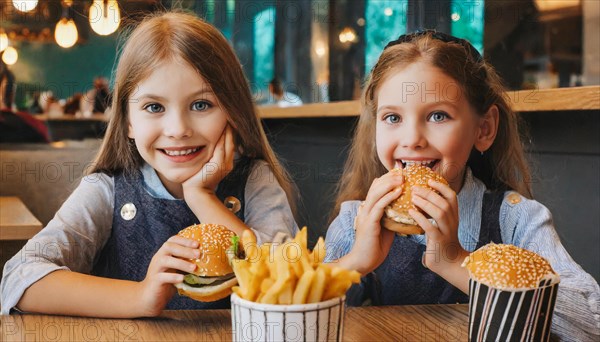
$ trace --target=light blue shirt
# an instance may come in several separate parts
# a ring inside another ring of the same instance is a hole
[[[111,233],[114,208],[114,178],[102,173],[96,173],[83,178],[80,184],[65,202],[47,226],[26,243],[23,249],[5,264],[0,289],[2,309],[1,314],[7,314],[16,305],[27,288],[49,273],[58,270],[68,270],[89,274],[95,262]],[[245,194],[245,223],[255,234],[259,243],[271,241],[279,234],[294,236],[298,229],[285,194],[267,163],[263,161],[256,161],[246,183]],[[145,189],[152,197],[164,199],[176,200],[166,189],[153,168],[147,164],[142,167]]]
[[[537,201],[528,199],[510,191],[505,194],[500,210],[500,226],[503,243],[515,245],[535,252],[546,258],[561,278],[553,320],[552,332],[565,340],[600,341],[600,290],[597,282],[574,261],[562,245],[554,227],[550,211]],[[468,170],[465,176],[465,183],[458,194],[459,214],[460,219],[458,233],[459,240],[463,248],[468,251],[474,251],[478,242],[481,219],[483,196],[486,189],[485,185]],[[325,261],[332,262],[349,253],[354,243],[355,236],[353,227],[360,201],[349,201],[342,203],[339,215],[334,220],[329,227],[326,238],[327,255]],[[409,238],[425,245],[425,235],[414,235]]]

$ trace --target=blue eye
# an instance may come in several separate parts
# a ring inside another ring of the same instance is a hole
[[[197,101],[192,104],[192,110],[199,111],[204,111],[210,108],[211,106],[208,102],[204,101]]]
[[[151,113],[157,113],[162,112],[164,108],[159,104],[155,103],[151,103],[143,107],[143,109]]]
[[[396,114],[390,114],[384,118],[384,121],[390,124],[395,124],[400,122],[401,120],[400,116]]]
[[[439,112],[434,112],[430,114],[429,119],[430,121],[437,122],[441,122],[449,118],[449,116],[448,114],[444,112],[438,111]]]

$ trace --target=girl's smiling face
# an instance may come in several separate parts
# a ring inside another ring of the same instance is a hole
[[[197,173],[210,159],[217,143],[227,124],[227,115],[221,108],[217,98],[208,84],[190,64],[180,60],[166,61],[153,70],[149,76],[138,84],[135,91],[130,97],[128,105],[129,121],[129,138],[135,139],[136,146],[143,159],[155,169],[162,182],[170,193],[177,197],[182,193],[181,183]]]
[[[416,62],[399,71],[391,73],[382,83],[377,93],[376,132],[376,144],[378,156],[384,166],[389,170],[395,167],[404,167],[409,163],[420,163],[425,164],[445,177],[454,191],[458,193],[461,189],[466,164],[472,149],[480,134],[481,117],[477,115],[457,82],[437,68],[424,62]]]

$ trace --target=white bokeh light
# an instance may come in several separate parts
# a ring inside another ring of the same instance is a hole
[[[28,12],[36,8],[38,3],[38,0],[13,0],[12,2],[14,7],[18,10],[24,12]]]
[[[55,28],[55,39],[58,45],[64,48],[68,48],[73,46],[77,42],[78,38],[78,33],[77,28],[73,20],[71,19],[62,18],[57,24]]]
[[[2,55],[2,59],[4,63],[8,65],[12,65],[16,63],[18,59],[18,53],[17,51],[14,47],[10,46],[5,49],[5,50]]]
[[[89,15],[89,21],[92,28],[98,35],[109,35],[116,31],[120,23],[120,12],[118,4],[116,0],[94,0],[94,1],[90,8]]]

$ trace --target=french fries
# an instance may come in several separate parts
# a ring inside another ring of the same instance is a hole
[[[352,271],[331,265],[322,263],[325,257],[325,244],[323,238],[319,238],[313,250],[309,251],[307,247],[307,229],[305,226],[292,240],[278,245],[267,243],[257,247],[254,235],[250,233],[244,233],[241,239],[242,247],[245,252],[245,259],[232,259],[232,267],[238,280],[239,286],[234,287],[233,291],[240,297],[247,300],[267,304],[280,304],[284,305],[314,303],[342,296],[352,284],[360,282],[360,274],[356,271]]]

